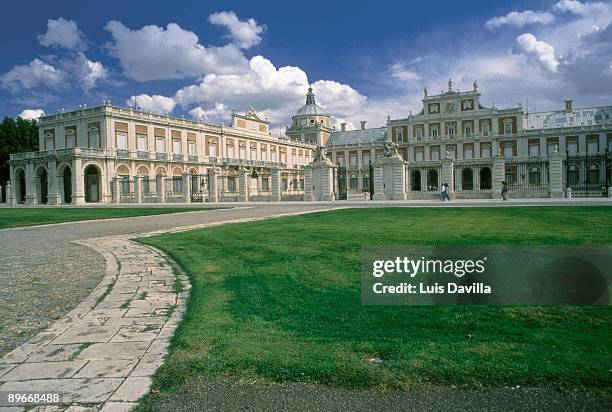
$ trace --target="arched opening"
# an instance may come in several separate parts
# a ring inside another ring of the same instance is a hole
[[[72,203],[72,174],[70,166],[66,165],[60,167],[58,175],[60,180],[60,188],[62,199],[62,204],[68,204]]]
[[[588,165],[586,173],[586,182],[589,189],[594,189],[598,188],[600,179],[599,178],[599,165],[595,163],[592,163]]]
[[[413,170],[411,173],[411,190],[414,191],[421,191],[421,172],[418,170]]]
[[[26,186],[25,171],[22,169],[18,169],[15,173],[16,180],[15,189],[15,196],[17,203],[24,204],[26,199]]]
[[[473,190],[473,172],[471,168],[466,168],[462,170],[461,175],[461,182],[462,190]]]
[[[577,165],[575,164],[569,164],[568,167],[567,179],[568,179],[567,183],[568,187],[574,187],[578,185],[579,179],[579,170]]]
[[[98,168],[94,165],[90,165],[85,168],[84,175],[85,198],[85,202],[89,203],[93,203],[100,202],[100,172]]]
[[[438,174],[437,170],[433,169],[429,169],[427,173],[427,187],[429,191],[434,191],[438,190]]]
[[[120,196],[125,197],[130,196],[131,192],[130,187],[130,172],[128,167],[124,165],[121,165],[117,167],[116,175],[120,180]]]
[[[150,188],[149,171],[147,167],[145,166],[140,166],[137,170],[137,175],[140,177],[139,182],[142,186],[142,195],[145,196],[150,196]]]
[[[492,185],[491,172],[490,168],[486,167],[485,167],[480,170],[480,188],[484,190],[488,190],[492,189]]]
[[[36,199],[38,204],[46,204],[48,201],[48,175],[47,171],[45,167],[41,166],[36,171]]]
[[[237,192],[237,183],[236,185],[237,174],[235,170],[234,169],[230,169],[229,171],[228,169],[227,180],[227,191],[230,192]]]

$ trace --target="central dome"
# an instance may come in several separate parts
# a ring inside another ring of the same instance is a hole
[[[322,107],[316,104],[315,98],[312,87],[309,87],[308,92],[306,98],[306,104],[301,107],[297,112],[295,116],[327,116],[324,111]]]

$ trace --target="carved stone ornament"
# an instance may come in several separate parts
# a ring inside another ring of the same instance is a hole
[[[383,156],[386,157],[390,157],[399,156],[398,148],[397,144],[391,141],[387,141],[384,145],[384,152]]]
[[[326,155],[326,150],[325,146],[321,145],[317,145],[315,149],[314,160],[316,162],[324,162],[327,160]]]

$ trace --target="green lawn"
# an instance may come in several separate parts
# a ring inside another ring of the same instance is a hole
[[[0,208],[0,229],[14,227],[86,220],[97,219],[104,219],[153,215],[168,214],[190,211],[207,210],[202,208],[184,208],[180,207],[174,208],[149,207],[127,208],[92,207],[86,208],[59,208],[46,207],[42,208]]]
[[[509,385],[552,387],[565,390],[609,391],[612,383],[612,311],[611,307],[577,306],[360,306],[360,249],[362,245],[447,244],[609,244],[612,240],[612,207],[519,207],[515,208],[414,208],[350,209],[248,223],[234,224],[142,239],[146,243],[167,251],[188,273],[194,286],[186,315],[173,340],[170,353],[153,382],[162,394],[176,391],[184,383],[203,377],[264,382],[303,382],[350,387],[406,388],[433,385],[455,385],[472,388]],[[376,356],[386,360],[382,365],[370,363],[368,359]]]

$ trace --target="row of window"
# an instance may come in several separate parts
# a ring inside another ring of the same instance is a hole
[[[429,132],[429,136],[435,139],[440,137],[440,127],[435,125],[430,125]],[[511,135],[513,132],[513,124],[511,121],[503,122],[503,135]],[[401,142],[408,141],[408,136],[404,136],[403,130],[400,128],[395,129],[396,141]],[[457,135],[457,129],[456,125],[446,125],[446,135],[450,137]],[[424,135],[424,128],[420,127],[414,127],[414,135],[417,141],[422,139]],[[480,126],[480,131],[483,135],[487,135],[491,132],[491,127],[489,123],[482,123]],[[469,136],[474,132],[471,124],[463,126],[463,134]]]

